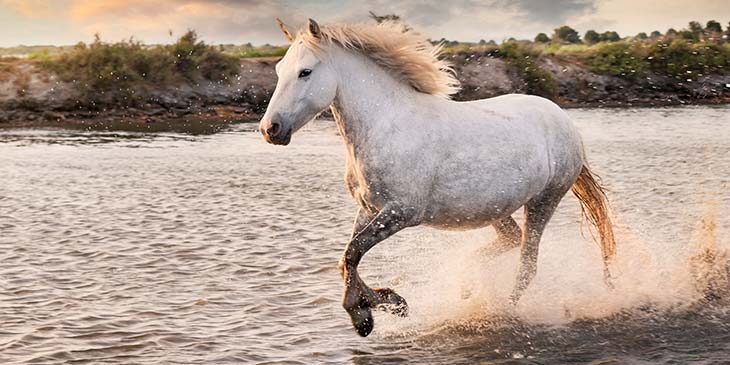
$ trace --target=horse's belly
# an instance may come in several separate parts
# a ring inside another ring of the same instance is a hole
[[[507,200],[501,200],[485,197],[481,200],[475,199],[471,201],[464,201],[460,202],[452,200],[433,209],[429,209],[423,218],[422,224],[440,229],[455,230],[462,230],[482,228],[488,226],[501,219],[512,214],[529,200],[529,196],[526,195],[518,197],[512,197]]]
[[[435,188],[429,198],[429,202],[424,215],[423,224],[443,229],[471,229],[483,227],[512,214],[545,188],[549,176],[547,167],[535,162],[530,168],[516,169],[500,168],[491,173],[485,173],[479,170],[474,170],[460,174],[454,171],[449,175],[454,179],[450,179]]]
[[[475,229],[483,228],[492,225],[497,219],[489,219],[487,220],[476,220],[468,221],[450,220],[428,221],[422,223],[423,225],[442,230],[446,230],[459,231]]]

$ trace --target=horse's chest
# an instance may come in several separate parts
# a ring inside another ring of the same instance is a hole
[[[393,192],[391,186],[387,182],[387,174],[382,171],[376,166],[368,166],[355,159],[348,160],[345,179],[346,184],[351,195],[361,207],[371,211],[377,211],[381,209],[390,198]]]

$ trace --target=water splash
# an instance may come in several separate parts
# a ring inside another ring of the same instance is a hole
[[[634,311],[673,313],[690,310],[699,302],[728,296],[730,285],[730,257],[716,238],[716,210],[707,209],[691,242],[664,242],[652,237],[651,232],[636,232],[619,217],[616,232],[619,251],[612,268],[615,278],[613,291],[603,283],[600,253],[590,239],[582,236],[576,225],[578,217],[561,217],[557,223],[558,228],[548,229],[542,243],[537,277],[516,308],[507,303],[518,267],[518,249],[491,260],[478,254],[492,232],[487,230],[454,234],[435,232],[422,233],[408,238],[409,242],[439,241],[438,245],[425,245],[417,248],[406,242],[397,243],[404,254],[390,258],[399,269],[388,282],[408,299],[412,315],[405,320],[382,315],[378,325],[384,336],[427,335],[453,326],[475,328],[494,328],[505,325],[514,327],[516,322],[526,326],[569,326],[582,321],[595,321]]]

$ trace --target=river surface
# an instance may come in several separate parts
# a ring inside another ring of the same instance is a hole
[[[687,107],[659,109],[568,110],[583,135],[590,161],[609,189],[617,220],[616,288],[611,292],[602,285],[599,252],[586,230],[581,234],[579,208],[573,196],[564,198],[542,241],[537,277],[517,308],[506,304],[518,265],[516,251],[490,261],[477,253],[495,236],[490,228],[456,233],[413,227],[376,246],[363,260],[360,271],[370,286],[392,287],[410,302],[410,316],[404,319],[377,312],[375,329],[369,338],[358,338],[340,304],[342,285],[336,264],[348,238],[356,209],[343,184],[344,147],[331,121],[316,121],[297,134],[289,147],[265,145],[254,124],[242,124],[212,135],[41,130],[0,130],[0,364],[236,364],[241,363],[340,364],[431,363],[435,364],[548,363],[716,363],[730,360],[730,301],[723,299],[728,283],[722,276],[730,266],[721,251],[730,247],[730,107]],[[714,250],[719,250],[711,263],[689,264],[701,250]],[[698,277],[716,278],[709,285]]]

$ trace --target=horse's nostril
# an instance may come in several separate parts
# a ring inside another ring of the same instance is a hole
[[[266,132],[268,136],[273,137],[277,135],[280,131],[281,130],[280,125],[279,123],[273,122],[272,122],[270,126],[267,128]]]

